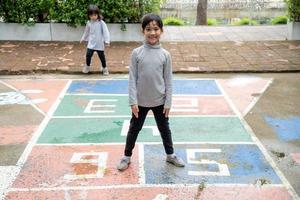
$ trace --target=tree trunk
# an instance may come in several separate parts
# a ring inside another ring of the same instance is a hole
[[[207,25],[207,0],[198,0],[197,11],[196,25]]]

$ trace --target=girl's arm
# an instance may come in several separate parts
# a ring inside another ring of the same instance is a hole
[[[104,21],[102,21],[103,29],[104,40],[106,44],[110,44],[110,34],[106,24]]]
[[[89,26],[89,22],[88,22],[85,28],[85,30],[81,39],[80,42],[84,41],[88,41],[89,35],[89,28],[90,30]]]
[[[138,105],[137,98],[137,89],[136,85],[137,81],[137,55],[135,49],[132,53],[131,57],[131,61],[129,69],[129,104],[130,106],[134,105]]]
[[[167,53],[167,59],[165,64],[164,69],[163,75],[166,89],[166,98],[164,106],[164,108],[169,109],[171,108],[172,100],[172,62],[170,53]]]

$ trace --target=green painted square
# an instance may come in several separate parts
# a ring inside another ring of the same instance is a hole
[[[128,102],[128,96],[116,96],[96,95],[65,95],[59,106],[54,114],[54,116],[107,116],[126,115],[130,115],[131,111]],[[94,107],[90,110],[93,112],[86,113],[85,110],[91,100],[99,100],[93,104],[96,105],[96,106],[100,104],[105,105],[115,105],[114,109],[109,107],[107,108],[103,108],[105,107],[99,108]],[[110,112],[104,113],[98,112],[96,112],[100,110],[106,110],[108,111],[113,110],[116,111],[112,113]],[[111,101],[106,101],[108,100],[113,100]]]
[[[121,136],[121,131],[123,126],[124,120],[130,120],[130,118],[122,117],[116,118],[91,118],[51,119],[49,123],[39,138],[38,143],[104,143],[125,142],[127,136]],[[244,128],[240,121],[237,117],[172,117],[170,120],[170,125],[174,142],[195,142],[199,141],[216,142],[247,142],[251,141],[251,137]],[[146,128],[144,127],[140,133],[138,139],[139,142],[160,142],[161,140],[160,136],[153,136],[152,129]],[[145,126],[156,126],[155,121],[153,117],[148,116],[144,125]]]

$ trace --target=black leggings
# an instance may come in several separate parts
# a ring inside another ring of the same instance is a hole
[[[96,51],[101,62],[103,68],[106,68],[106,61],[104,51],[89,49],[88,47],[86,55],[86,65],[89,66],[90,66],[91,62],[91,58],[92,58],[94,51]]]
[[[152,107],[145,107],[137,106],[139,107],[138,118],[136,118],[132,113],[132,118],[131,118],[129,130],[127,135],[125,151],[125,156],[130,156],[132,155],[132,151],[135,145],[136,140],[139,133],[142,128],[148,112],[150,110],[152,110],[154,115],[155,120],[161,136],[166,154],[173,154],[174,152],[173,145],[170,128],[169,127],[169,118],[166,118],[164,113],[163,115],[164,105],[160,105],[162,106]]]

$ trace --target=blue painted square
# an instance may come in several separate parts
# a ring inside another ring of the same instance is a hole
[[[95,81],[97,80],[94,80],[90,81],[72,81],[72,83],[69,88],[67,92],[70,93],[89,93],[114,94],[128,94],[128,81],[126,80],[103,80]]]
[[[215,81],[213,80],[175,80],[173,83],[173,93],[176,94],[196,95],[221,95],[221,93]]]
[[[267,116],[268,117],[264,117],[265,121],[270,125],[281,140],[287,141],[291,141],[300,140],[300,117],[279,118],[275,118]]]
[[[67,92],[70,93],[88,93],[93,94],[91,93],[110,94],[128,94],[128,80],[101,80],[97,81],[93,81],[73,81]],[[194,95],[222,95],[217,85],[214,80],[173,80],[173,94]]]
[[[183,168],[175,167],[165,162],[165,153],[162,145],[144,145],[144,166],[146,182],[148,184],[198,184],[204,181],[209,184],[255,184],[259,179],[263,179],[272,184],[280,184],[281,182],[279,178],[264,157],[256,145],[231,145],[209,144],[189,144],[183,145],[175,145],[175,153],[184,160],[188,164]],[[226,164],[227,165],[230,176],[194,175],[188,175],[189,171],[204,172],[202,171],[213,172],[219,172],[219,168],[217,164],[192,164],[187,162],[187,153],[186,149],[221,149],[221,152],[217,152],[196,153],[194,160],[198,161],[203,160],[212,160],[222,164]]]

